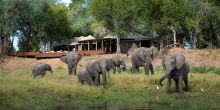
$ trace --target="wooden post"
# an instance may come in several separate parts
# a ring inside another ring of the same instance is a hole
[[[89,40],[88,42],[88,51],[89,49]]]
[[[82,42],[80,45],[79,51],[82,51]]]
[[[112,47],[111,42],[112,38],[111,40],[110,38],[110,52],[112,52],[111,49],[111,45]]]
[[[97,40],[96,42],[96,51],[97,49]]]
[[[101,49],[104,50],[103,48],[104,46],[103,45],[103,41],[102,39],[101,45]]]

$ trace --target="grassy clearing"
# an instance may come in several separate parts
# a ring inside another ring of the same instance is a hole
[[[164,109],[165,108],[184,108],[184,110],[190,109],[188,110],[196,109],[194,110],[220,107],[220,86],[220,75],[212,74],[209,73],[205,74],[194,74],[190,73],[189,76],[191,91],[183,94],[172,93],[171,95],[165,95],[165,87],[159,90],[156,89],[156,84],[158,80],[163,73],[160,67],[155,66],[156,71],[155,75],[147,76],[144,75],[143,72],[140,74],[129,74],[128,70],[119,74],[111,74],[110,79],[109,86],[110,87],[106,89],[101,86],[97,87],[82,86],[78,85],[76,77],[69,77],[67,74],[67,69],[58,67],[53,74],[48,73],[45,77],[39,77],[34,80],[31,77],[31,69],[19,70],[14,71],[10,70],[0,70],[0,109],[6,110],[7,109],[18,109],[22,110],[29,109],[36,109],[40,110],[51,109],[56,109],[77,107],[82,105],[85,106],[92,106],[97,105],[104,106],[102,105],[108,106],[115,105],[119,106],[132,105],[142,105]],[[163,81],[164,85],[166,85],[166,81]],[[174,89],[174,84],[172,84],[172,88]],[[192,69],[193,72],[196,71]]]

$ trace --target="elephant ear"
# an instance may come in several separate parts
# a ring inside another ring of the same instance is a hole
[[[67,64],[66,56],[61,56],[60,59],[61,61]]]
[[[173,55],[175,56],[176,68],[179,69],[185,64],[185,57],[182,55]]]
[[[111,59],[114,64],[118,66],[119,64],[119,58],[112,57],[114,58]]]
[[[156,47],[152,46],[153,47],[150,47],[151,52],[152,51],[151,55],[152,59],[154,59],[158,56],[159,52],[159,51]]]
[[[140,60],[142,61],[146,61],[147,52],[145,48],[139,48],[138,52],[137,50],[137,55]]]

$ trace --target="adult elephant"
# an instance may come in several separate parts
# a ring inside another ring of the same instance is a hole
[[[142,66],[144,67],[145,73],[147,76],[149,73],[149,69],[153,75],[154,73],[152,62],[154,58],[155,59],[158,56],[159,52],[157,48],[153,46],[149,48],[147,48],[143,47],[135,49],[131,56],[132,67],[131,70],[133,72],[138,71],[139,73],[139,67]]]
[[[162,63],[162,65],[165,71],[165,75],[162,76],[159,81],[159,85],[163,87],[162,82],[166,77],[167,79],[167,87],[166,91],[169,95],[170,91],[171,81],[173,79],[175,81],[176,87],[176,91],[182,93],[183,91],[182,83],[184,80],[185,85],[185,89],[187,92],[188,88],[188,75],[190,68],[190,67],[185,58],[183,55],[165,55],[167,56],[163,56]]]
[[[102,75],[103,79],[103,83],[104,87],[107,87],[108,85],[106,80],[107,68],[107,64],[105,59],[103,58],[99,59],[96,59],[98,60],[88,62],[86,65],[86,70],[89,74],[93,81],[93,85],[94,83],[97,87],[99,85],[100,81],[100,75]]]
[[[69,73],[69,75],[72,75],[74,71],[74,75],[76,75],[76,71],[78,62],[79,62],[82,56],[80,54],[73,52],[74,53],[69,53],[65,56],[61,56],[60,59],[62,61],[67,64]]]

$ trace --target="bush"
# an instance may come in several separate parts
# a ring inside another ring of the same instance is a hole
[[[214,67],[210,67],[202,66],[200,67],[193,67],[191,70],[192,73],[212,73],[220,75],[220,68]]]

